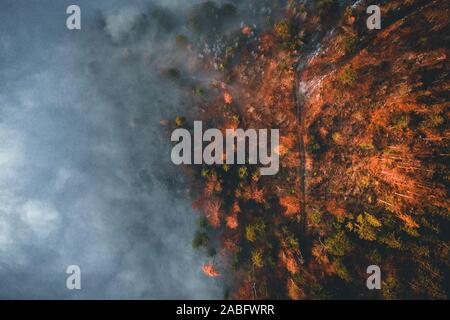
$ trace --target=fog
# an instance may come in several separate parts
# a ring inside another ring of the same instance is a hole
[[[76,1],[82,11],[82,30],[72,31],[65,29],[66,8],[72,1],[24,1],[1,0],[0,6],[0,298],[12,299],[29,298],[93,299],[132,298],[158,299],[165,298],[222,298],[223,285],[220,279],[209,279],[202,274],[201,265],[208,260],[203,253],[193,251],[191,244],[197,213],[192,211],[180,170],[170,163],[170,138],[160,124],[161,119],[172,119],[187,108],[180,88],[161,75],[161,68],[182,63],[183,58],[175,47],[174,35],[185,27],[182,23],[166,29],[142,16],[158,3],[150,1]],[[82,290],[67,290],[65,271],[68,265],[80,265]],[[159,3],[182,18],[189,2],[172,0]]]

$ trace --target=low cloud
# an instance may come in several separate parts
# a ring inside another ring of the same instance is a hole
[[[182,111],[181,94],[174,86],[160,77],[161,66],[180,59],[173,47],[173,34],[159,34],[149,26],[148,36],[126,41],[138,16],[155,2],[147,1],[124,5],[108,1],[80,2],[82,12],[99,9],[105,19],[105,27],[98,27],[94,20],[94,13],[83,20],[82,31],[73,32],[61,30],[61,13],[66,13],[63,1],[56,8],[51,0],[34,3],[25,8],[18,2],[8,2],[8,11],[0,12],[0,25],[17,27],[0,28],[1,47],[7,47],[0,59],[0,79],[5,85],[0,88],[0,242],[0,298],[156,298],[219,298],[222,294],[222,282],[202,276],[201,266],[207,257],[192,250],[190,243],[195,229],[196,214],[192,211],[179,170],[171,165],[169,139],[159,125],[161,118],[173,117]],[[70,291],[65,288],[66,267],[73,264],[80,265],[82,274],[82,291]],[[21,17],[30,23],[16,26]],[[42,24],[33,24],[37,18],[47,22]]]

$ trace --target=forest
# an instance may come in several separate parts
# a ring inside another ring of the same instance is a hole
[[[293,0],[249,1],[207,2],[192,7],[186,19],[189,28],[185,34],[178,34],[173,38],[188,63],[169,66],[161,73],[185,91],[186,113],[160,123],[168,133],[177,128],[183,128],[193,133],[193,121],[202,121],[205,128],[217,128],[224,133],[228,129],[280,129],[280,144],[277,153],[280,158],[280,171],[274,176],[261,176],[258,164],[184,165],[179,169],[189,180],[189,196],[198,215],[198,230],[192,240],[193,249],[204,251],[209,258],[203,265],[204,276],[223,277],[226,284],[225,299],[447,299],[450,291],[449,264],[450,231],[449,200],[449,90],[450,6],[447,0],[340,1],[330,0],[311,1]],[[378,30],[368,30],[366,9],[371,3],[381,7],[382,27]],[[381,290],[368,290],[366,268],[371,265],[379,265],[382,275]],[[169,24],[170,19],[162,19],[160,23]]]

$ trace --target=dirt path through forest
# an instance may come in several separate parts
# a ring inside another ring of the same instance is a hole
[[[306,133],[305,124],[304,96],[300,90],[300,73],[305,64],[305,60],[300,58],[298,63],[296,65],[294,87],[294,96],[296,108],[296,115],[299,126],[297,130],[298,138],[298,148],[300,156],[300,165],[297,169],[297,174],[299,178],[298,185],[300,205],[300,219],[299,223],[300,225],[299,236],[303,245],[302,246],[302,255],[306,258],[308,250],[307,249],[307,244],[308,240],[306,227],[307,223],[306,204],[306,162],[305,137]]]

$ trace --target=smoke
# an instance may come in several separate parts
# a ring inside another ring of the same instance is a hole
[[[182,64],[186,56],[175,44],[175,35],[187,30],[182,21],[189,5],[188,1],[163,1],[163,11],[155,1],[78,1],[82,11],[82,31],[65,30],[65,9],[71,2],[59,1],[57,5],[52,1],[2,1],[0,13],[0,78],[2,85],[0,89],[0,266],[0,298],[219,298],[222,294],[221,280],[204,277],[201,268],[207,257],[192,250],[190,243],[194,233],[196,214],[191,209],[184,182],[177,169],[171,164],[169,140],[159,122],[187,112],[183,91],[160,73],[162,69]],[[73,264],[81,266],[81,291],[66,290],[66,267]]]

